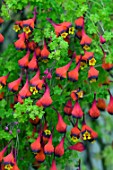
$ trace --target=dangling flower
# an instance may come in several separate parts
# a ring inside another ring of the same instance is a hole
[[[24,102],[24,101],[18,93],[18,99],[17,99],[20,104],[23,104]]]
[[[4,97],[4,92],[1,92],[0,95],[0,99],[1,101]]]
[[[105,39],[101,34],[100,36],[100,43],[103,44],[107,41]]]
[[[82,29],[84,26],[84,20],[83,16],[81,17],[79,17],[79,18],[75,20],[75,24],[77,29]]]
[[[43,78],[41,81],[40,76],[40,71],[39,68],[36,74],[30,81],[30,85],[36,87],[37,90],[41,90],[44,83],[44,82]]]
[[[35,125],[39,124],[40,120],[41,119],[37,116],[36,115],[35,119],[31,119],[31,117],[29,120],[31,124]]]
[[[25,41],[26,37],[25,38],[25,33],[22,33],[18,40],[14,43],[15,46],[17,50],[22,50],[26,49],[26,45]]]
[[[100,112],[97,107],[96,100],[96,92],[94,95],[94,99],[92,105],[92,106],[88,112],[89,116],[92,118],[96,119],[100,116]]]
[[[87,62],[89,62],[87,63],[91,66],[94,66],[96,62],[96,61],[94,57],[94,53],[92,52],[88,52],[86,51],[82,58],[82,61]]]
[[[41,51],[41,58],[44,62],[48,62],[48,57],[50,53],[47,48],[46,41],[44,39],[44,45],[42,50]]]
[[[6,76],[1,76],[0,79],[0,89],[2,89],[2,87],[6,85],[7,80],[9,76],[9,72]]]
[[[28,49],[31,51],[34,51],[37,45],[38,44],[33,41],[29,41],[31,42],[28,42],[27,47],[28,45]]]
[[[84,31],[83,29],[82,36],[82,40],[81,38],[80,45],[82,46],[85,51],[86,49],[86,51],[90,49],[90,45],[92,41],[92,40]]]
[[[60,133],[66,133],[67,124],[65,123],[61,115],[60,114],[59,112],[58,115],[58,121],[56,126],[56,130]]]
[[[54,147],[52,143],[52,135],[51,135],[48,142],[44,147],[44,153],[48,155],[52,155],[50,154],[54,153]]]
[[[106,109],[109,114],[113,115],[113,97],[110,91],[111,90],[108,90],[110,97],[110,99]]]
[[[22,88],[19,92],[20,97],[23,99],[31,96],[32,95],[30,91],[29,90],[29,86],[28,79],[26,79],[26,82]]]
[[[31,70],[35,70],[35,72],[38,68],[38,63],[36,58],[36,54],[35,51],[31,60],[28,64],[28,68]]]
[[[4,155],[7,149],[7,145],[1,152],[0,150],[0,164],[2,162]]]
[[[31,146],[30,146],[33,153],[36,154],[41,151],[41,135],[39,135],[37,139],[32,143],[31,142]]]
[[[53,158],[52,164],[50,168],[50,170],[57,170],[56,163],[56,162]]]
[[[81,142],[79,142],[73,145],[68,148],[70,150],[75,150],[81,152],[85,150],[85,147],[83,143]]]
[[[78,127],[78,120],[77,118],[75,126],[71,129],[71,139],[74,143],[75,142],[80,138],[80,134],[81,132],[79,128]]]
[[[82,30],[78,30],[75,35],[76,35],[77,38],[81,40],[82,36]]]
[[[64,107],[64,113],[69,116],[71,116],[72,108],[72,104],[71,100],[70,101],[69,99]]]
[[[41,51],[39,47],[35,48],[35,52],[38,59],[39,58],[41,54]]]
[[[55,156],[60,157],[64,155],[64,141],[65,137],[63,137],[60,142],[55,148]]]
[[[0,16],[0,26],[4,21]]]
[[[5,167],[4,168],[10,170],[14,170],[10,168],[13,168],[14,162],[14,157],[12,151],[10,151],[12,152],[3,158],[3,159]],[[8,169],[8,168],[9,168],[10,169]]]
[[[56,69],[56,76],[60,79],[66,78],[67,76],[67,72],[72,62],[72,59],[69,63],[62,67]]]
[[[77,100],[73,108],[72,112],[72,116],[76,118],[81,118],[83,116],[83,112],[79,104],[78,100]]]
[[[99,71],[97,70],[92,66],[90,66],[90,68],[88,72],[88,78],[90,82],[90,83],[95,82],[96,82],[97,78],[98,80]]]
[[[22,79],[22,77],[21,75],[19,79],[18,77],[18,79],[14,81],[9,83],[8,86],[9,90],[13,91],[14,92],[18,91],[18,89]]]
[[[71,98],[75,101],[80,98],[83,98],[84,93],[83,90],[82,90],[79,88],[70,92],[72,93],[70,94]]]
[[[4,40],[4,38],[2,34],[0,32],[0,42],[1,44]]]
[[[41,98],[36,102],[36,105],[40,107],[40,106],[47,107],[51,105],[53,101],[52,100],[50,95],[50,91],[48,86],[47,85],[46,83],[45,92]]]
[[[101,111],[105,111],[106,107],[106,103],[104,99],[100,98],[97,100],[97,104],[96,104],[98,109]]]
[[[13,167],[13,170],[20,170],[16,162],[16,160]]]
[[[40,152],[36,154],[38,155],[35,156],[35,159],[39,162],[37,163],[41,163],[45,161],[45,156],[43,148],[41,148]]]
[[[79,62],[78,65],[75,67],[76,68],[68,72],[68,78],[69,80],[75,82],[73,81],[78,81],[79,74],[80,64]]]
[[[27,68],[28,66],[29,61],[30,51],[28,50],[25,56],[19,60],[18,61],[19,66],[23,68]]]

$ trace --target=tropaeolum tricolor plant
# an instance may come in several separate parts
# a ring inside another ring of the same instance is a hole
[[[88,35],[85,29],[85,15],[79,17],[75,19],[74,23],[67,21],[57,23],[50,18],[45,18],[54,31],[56,39],[60,38],[68,44],[68,56],[64,66],[64,64],[57,64],[58,61],[49,57],[52,52],[50,45],[54,41],[52,35],[49,38],[43,37],[39,43],[35,42],[33,38],[34,29],[38,27],[37,19],[38,13],[36,8],[34,8],[33,16],[28,19],[16,21],[12,29],[17,33],[18,39],[14,42],[14,46],[16,49],[18,54],[21,53],[24,55],[20,58],[18,58],[17,63],[20,68],[19,76],[11,81],[10,78],[11,72],[8,72],[4,75],[0,74],[0,100],[4,102],[5,96],[4,88],[8,88],[9,93],[13,100],[9,101],[9,98],[7,104],[10,108],[13,118],[9,123],[5,121],[5,135],[9,134],[10,141],[5,141],[5,145],[0,152],[0,169],[5,170],[19,170],[19,164],[17,166],[19,152],[24,149],[21,147],[16,147],[19,139],[20,141],[20,146],[22,138],[25,138],[27,148],[26,153],[28,151],[32,156],[31,164],[35,168],[42,168],[46,160],[50,159],[50,164],[46,166],[51,170],[57,170],[57,164],[58,158],[63,157],[67,152],[71,153],[72,150],[76,152],[83,152],[85,149],[85,144],[88,140],[89,144],[97,140],[98,134],[93,128],[88,125],[87,120],[87,116],[96,121],[97,118],[101,116],[101,112],[106,110],[111,116],[113,113],[113,96],[109,89],[109,85],[113,82],[110,78],[111,72],[113,68],[113,64],[106,62],[107,54],[102,45],[107,42],[104,37],[99,34],[100,51],[101,49],[103,54],[98,70],[98,60],[96,60],[95,54],[91,49],[93,38]],[[108,104],[106,104],[105,98],[99,97],[99,93],[94,90],[90,91],[92,86],[96,86],[98,88],[102,88],[107,86],[106,93],[110,95],[110,99]],[[86,104],[84,107],[83,102],[89,93],[89,90],[93,97],[91,101],[89,101],[90,107],[87,113],[85,112]],[[37,113],[31,114],[30,104],[26,105],[27,98],[30,98],[34,108],[38,109]],[[71,49],[72,42],[72,38],[79,44],[81,51],[78,52],[77,48]],[[29,126],[32,130],[30,134],[24,134],[27,130],[20,127],[25,125],[25,128]],[[105,76],[103,80],[98,80],[101,76],[100,67],[105,72]],[[4,37],[0,33],[0,43],[4,42]],[[13,129],[16,125],[16,139],[13,133]],[[0,115],[1,122],[4,122],[5,116]],[[80,159],[77,163],[79,170],[81,169]],[[0,25],[5,21],[0,17]],[[68,130],[68,126],[72,126],[70,130]],[[64,96],[63,101],[60,99]],[[25,167],[25,164],[20,167]],[[20,109],[23,107],[23,111]],[[26,120],[23,120],[25,116]]]

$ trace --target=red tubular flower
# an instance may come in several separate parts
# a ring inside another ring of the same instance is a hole
[[[17,50],[22,50],[26,49],[25,38],[26,40],[25,33],[22,33],[18,40],[14,43],[15,46]]]
[[[20,97],[23,99],[28,97],[32,95],[30,91],[29,92],[29,88],[28,79],[27,79],[25,84],[19,92]]]
[[[40,151],[35,157],[35,159],[39,162],[37,163],[41,163],[45,161],[45,156],[43,148],[42,147]]]
[[[101,34],[100,39],[100,43],[103,44],[107,41],[105,39]]]
[[[16,162],[16,160],[13,167],[13,170],[20,170]]]
[[[52,164],[50,168],[50,170],[57,170],[56,163],[56,162],[53,158]]]
[[[77,38],[81,40],[82,36],[82,30],[78,30],[75,35],[76,35]]]
[[[46,41],[44,39],[44,45],[42,50],[41,51],[41,59],[44,60],[46,61],[44,62],[48,61],[48,57],[50,53],[47,48]]]
[[[79,104],[78,100],[77,100],[73,108],[72,112],[72,116],[76,118],[81,118],[83,116],[83,112]]]
[[[108,91],[110,95],[110,99],[106,109],[109,114],[113,115],[113,97],[109,89]]]
[[[0,32],[0,42],[1,44],[4,40],[4,38],[2,34]]]
[[[99,98],[97,101],[97,105],[96,103],[98,109],[102,111],[105,111],[106,107],[106,103],[104,99]]]
[[[82,35],[82,39],[81,39],[80,43],[84,50],[89,50],[89,47],[92,41],[92,39],[83,31]]]
[[[79,142],[69,147],[69,150],[75,150],[81,152],[85,150],[85,146],[84,145],[82,142]]]
[[[53,101],[52,100],[50,95],[50,91],[48,86],[46,84],[46,89],[44,94],[43,95],[36,103],[36,105],[40,107],[40,106],[47,107],[51,105]]]
[[[52,135],[51,135],[48,142],[44,147],[44,153],[48,155],[52,155],[50,154],[54,153],[54,147],[52,143]]]
[[[1,101],[4,97],[4,92],[1,92],[0,95],[0,99]]]
[[[40,144],[41,140],[41,135],[39,135],[37,139],[32,143],[31,142],[31,146],[30,146],[33,153],[36,154],[41,151],[41,142]]]
[[[34,120],[30,118],[29,120],[31,124],[35,125],[39,124],[40,120],[40,119],[37,115]]]
[[[88,78],[90,81],[91,82],[96,82],[97,78],[98,80],[99,71],[97,70],[92,66],[90,66],[90,68],[88,72]]]
[[[71,135],[72,141],[76,142],[80,137],[80,133],[81,133],[80,129],[78,127],[78,120],[77,118],[75,126],[71,129]]]
[[[4,86],[6,85],[7,80],[9,76],[9,72],[6,76],[1,76],[0,79],[0,89]]]
[[[18,91],[18,89],[22,79],[22,75],[21,77],[14,81],[9,83],[8,86],[9,90],[13,91],[14,92]]]
[[[84,93],[83,92],[79,87],[78,89],[71,91],[71,95],[70,93],[71,98],[75,101],[80,98],[83,98]]]
[[[24,100],[20,97],[22,96],[18,95],[18,99],[17,99],[20,104],[23,104],[24,102]]]
[[[41,81],[40,76],[40,70],[38,70],[35,76],[30,80],[30,85],[32,86],[34,86],[38,89],[36,90],[41,90],[44,83],[44,82],[43,78]]]
[[[38,44],[33,41],[29,41],[31,42],[28,42],[27,47],[28,45],[29,50],[34,51],[37,45]]]
[[[59,112],[58,115],[58,121],[56,126],[56,130],[60,133],[66,133],[67,124],[65,123],[61,115],[60,114]]]
[[[71,116],[72,108],[72,104],[71,100],[70,101],[69,99],[64,107],[64,113],[69,116]]]
[[[85,51],[85,53],[82,58],[82,60],[86,62],[93,58],[94,57],[94,53],[93,52],[89,52]]]
[[[25,56],[19,60],[18,61],[19,66],[23,68],[27,68],[29,61],[30,51],[28,50]]]
[[[100,112],[98,108],[97,109],[96,98],[96,92],[94,95],[94,99],[92,105],[92,106],[88,112],[89,116],[92,118],[96,119],[100,116]]]
[[[79,17],[79,18],[75,20],[75,24],[77,29],[82,29],[84,26],[84,20],[83,16],[81,17]]]
[[[0,164],[2,162],[4,155],[5,151],[6,153],[7,147],[7,146],[1,151],[0,152]]]
[[[0,20],[0,26],[4,21],[1,17]]]
[[[14,157],[12,151],[11,152],[11,153],[4,157],[3,160],[5,165],[9,164],[11,164],[9,165],[13,167],[14,163]]]
[[[36,58],[36,54],[35,51],[31,60],[28,64],[28,68],[31,70],[35,70],[35,72],[38,68],[38,63]]]
[[[39,57],[40,57],[41,53],[41,51],[39,47],[38,46],[35,50],[36,56]]]
[[[75,82],[73,81],[78,81],[79,74],[80,64],[79,62],[75,69],[72,70],[68,72],[68,78],[69,80]]]
[[[67,76],[67,72],[72,62],[72,59],[69,63],[62,67],[56,69],[56,76],[60,79],[66,78]]]
[[[55,148],[55,156],[60,157],[64,155],[64,141],[65,137],[63,137],[60,142]]]
[[[86,124],[84,119],[83,119],[81,132],[82,136],[82,140],[87,140],[91,142],[95,140],[96,138],[97,140],[98,135],[95,131]]]

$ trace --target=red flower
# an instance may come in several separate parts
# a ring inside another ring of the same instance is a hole
[[[51,105],[53,101],[52,100],[50,95],[50,91],[48,86],[46,85],[45,93],[43,95],[36,103],[36,105],[40,107],[40,106],[47,107]]]
[[[43,60],[47,61],[48,59],[48,57],[50,53],[47,48],[46,41],[44,39],[44,45],[42,50],[41,51],[41,56],[42,60]]]
[[[75,150],[81,152],[85,150],[85,146],[84,145],[82,142],[79,142],[69,147],[69,150]]]
[[[60,142],[55,148],[55,156],[60,157],[64,155],[64,138],[66,137],[63,137]]]
[[[3,86],[7,85],[6,84],[7,78],[8,80],[9,73],[5,76],[1,76],[0,79],[0,90],[2,87]]]
[[[101,34],[100,39],[100,43],[103,44],[107,41],[105,39]]]
[[[109,89],[108,91],[110,95],[110,99],[106,109],[109,114],[113,115],[113,97]]]
[[[23,104],[24,102],[24,100],[20,97],[22,96],[18,95],[18,99],[17,99],[20,104]]]
[[[96,102],[96,94],[94,94],[94,99],[92,105],[92,106],[88,112],[89,116],[92,118],[96,119],[100,116],[100,112],[97,107]]]
[[[48,142],[44,147],[44,153],[48,155],[52,155],[50,154],[54,153],[54,147],[52,143],[52,135],[51,135]]]
[[[42,147],[40,151],[35,157],[35,159],[39,162],[37,163],[41,163],[45,161],[45,156],[43,148]]]
[[[28,97],[32,95],[30,91],[29,92],[29,88],[28,79],[27,79],[25,84],[19,92],[20,97],[23,99]]]
[[[25,56],[19,60],[18,61],[19,66],[23,68],[27,68],[28,66],[29,61],[30,51],[28,50]]]
[[[29,50],[34,51],[36,47],[37,44],[33,41],[30,42],[29,41],[27,45],[29,49]]]
[[[41,142],[40,144],[41,140],[41,135],[39,135],[37,139],[31,144],[31,149],[34,154],[36,154],[41,151]]]
[[[56,163],[55,159],[54,161],[53,159],[52,164],[50,168],[50,170],[57,170]]]
[[[4,92],[1,92],[0,95],[0,99],[1,101],[4,97]]]
[[[109,63],[106,63],[105,60],[102,64],[102,68],[107,71],[109,72],[109,71],[113,69],[113,64]]]
[[[1,151],[0,152],[0,164],[2,162],[4,155],[5,151],[6,153],[7,147],[7,146]]]
[[[95,82],[98,78],[99,71],[97,70],[92,66],[90,66],[90,68],[88,72],[88,78],[90,81],[91,82]]]
[[[75,35],[76,35],[77,38],[81,40],[82,36],[82,30],[78,30]]]
[[[71,81],[78,81],[79,74],[80,64],[79,62],[75,69],[72,70],[68,72],[68,79]]]
[[[64,108],[64,113],[69,116],[71,116],[72,108],[72,104],[71,100],[68,100]]]
[[[14,44],[17,50],[22,50],[26,49],[25,38],[26,40],[25,33],[22,33],[19,37],[19,38]]]
[[[38,63],[36,58],[36,54],[35,51],[31,60],[28,64],[28,68],[31,70],[37,70],[38,68]]]
[[[9,83],[8,86],[9,90],[14,91],[12,92],[18,91],[18,89],[22,79],[22,75],[21,77],[14,81]]]
[[[39,124],[40,120],[40,119],[37,115],[34,120],[30,118],[29,120],[31,124],[35,125]]]
[[[75,141],[79,139],[80,138],[80,134],[81,132],[79,128],[78,127],[78,118],[75,125],[71,130],[71,136],[73,141]],[[74,137],[74,138],[73,139],[73,137]]]
[[[58,115],[58,121],[56,126],[56,130],[60,133],[66,133],[66,130],[67,126],[62,117],[59,112]]]
[[[4,21],[1,17],[0,20],[0,26]]]
[[[12,167],[14,164],[14,157],[12,151],[10,151],[12,152],[3,158],[4,164],[10,164]]]
[[[44,83],[44,82],[43,78],[41,81],[40,76],[40,70],[38,70],[36,74],[30,81],[30,85],[34,86],[38,89],[36,90],[41,90]]]
[[[39,57],[40,57],[41,53],[41,51],[39,47],[38,46],[35,50],[36,56]]]
[[[78,100],[77,100],[73,108],[72,112],[72,116],[76,118],[81,118],[83,116],[83,112],[79,104]]]
[[[82,34],[82,38],[80,42],[80,43],[84,50],[88,50],[90,45],[92,41],[92,40],[84,31]]]
[[[82,90],[79,88],[70,92],[72,93],[70,94],[71,98],[75,101],[80,98],[83,98],[83,94],[84,94]]]
[[[94,57],[94,53],[92,52],[85,51],[85,53],[82,58],[82,60],[86,62]]]
[[[104,99],[99,98],[97,101],[97,105],[96,103],[98,109],[102,111],[105,111],[106,107],[106,103]]]
[[[69,63],[62,67],[56,69],[56,76],[60,78],[61,79],[68,77],[67,76],[67,72],[72,62],[72,59]]]
[[[84,26],[84,18],[83,17],[79,17],[79,18],[75,20],[75,24],[77,29],[82,29]]]
[[[0,32],[0,42],[1,44],[4,40],[4,38],[2,34]]]
[[[18,166],[17,165],[16,160],[13,167],[13,170],[20,170]]]

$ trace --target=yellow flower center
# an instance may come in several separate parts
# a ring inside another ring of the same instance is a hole
[[[84,45],[83,49],[87,51],[88,50],[91,48],[87,45]]]
[[[2,84],[0,84],[0,90],[3,88]]]
[[[90,80],[90,83],[96,82],[96,79],[94,78]]]
[[[68,34],[68,33],[65,32],[60,35],[64,38],[66,38]]]
[[[13,170],[13,166],[10,164],[6,164],[8,165],[5,165],[4,169],[5,167],[5,170]]]
[[[43,132],[47,135],[51,135],[51,131],[47,129]]]
[[[27,34],[29,34],[31,31],[29,27],[29,26],[25,27],[24,26],[23,31]]]
[[[30,87],[30,93],[31,91],[34,96],[36,93],[38,93],[38,89],[37,91],[36,87]]]
[[[89,131],[88,133],[87,129],[83,134],[83,136],[82,134],[83,140],[90,140],[91,139],[91,135]]]
[[[77,142],[78,140],[78,138],[74,136],[72,136],[71,141],[73,142]]]
[[[21,29],[20,28],[19,25],[14,25],[13,28],[14,31],[17,32]]]
[[[74,34],[75,28],[74,27],[70,27],[69,30],[69,34]]]
[[[47,63],[48,61],[48,59],[43,59],[42,62]]]
[[[83,91],[82,90],[78,92],[77,93],[77,94],[79,98],[83,98]]]
[[[84,62],[80,62],[80,69],[83,70],[86,66],[87,68],[87,64]]]
[[[95,58],[93,58],[89,60],[89,64],[90,66],[94,66],[96,62]]]
[[[56,79],[59,80],[60,80],[60,77],[57,76]]]

